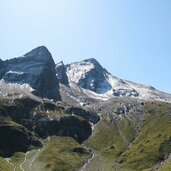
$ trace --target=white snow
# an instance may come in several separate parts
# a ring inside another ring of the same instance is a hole
[[[101,73],[105,78],[100,84],[99,88],[96,89],[96,93],[90,90],[84,89],[78,86],[78,84],[81,80],[85,78],[86,74],[94,68],[96,67],[94,63],[88,60],[74,63],[70,64],[67,68],[67,75],[69,79],[69,83],[71,88],[79,90],[81,93],[81,91],[89,97],[101,100],[107,100],[113,97],[115,97],[115,94],[120,97],[128,96],[133,98],[137,98],[145,100],[155,100],[171,102],[171,95],[166,93],[161,92],[157,90],[150,86],[139,84],[118,78],[113,76],[105,70],[102,69]],[[86,83],[87,83],[92,87],[94,86],[94,82],[96,78],[92,76]]]
[[[23,72],[11,71],[9,71],[5,74],[12,74],[21,75],[25,73]]]
[[[94,65],[90,62],[81,61],[81,62],[76,63],[72,63],[69,67],[68,69],[67,67],[67,75],[69,79],[69,81],[71,81],[77,83],[80,81],[78,80],[85,78],[85,74],[89,71],[94,68]]]
[[[22,98],[25,95],[31,95],[31,92],[35,90],[28,84],[24,84],[10,83],[6,83],[3,79],[1,80],[0,81],[0,88],[1,92],[0,95],[3,97],[5,97],[13,95],[17,95],[20,97],[18,98]]]

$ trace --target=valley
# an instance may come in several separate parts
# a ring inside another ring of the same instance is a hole
[[[112,75],[105,69],[93,58],[66,65],[62,62],[55,64],[53,60],[52,56],[46,47],[41,46],[20,57],[1,62],[0,77],[0,171],[170,171],[171,161],[171,95],[160,91],[150,86],[143,85],[120,79]]]

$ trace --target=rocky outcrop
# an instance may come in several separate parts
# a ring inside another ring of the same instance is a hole
[[[82,117],[88,121],[94,123],[92,124],[96,124],[100,121],[100,117],[96,114],[94,112],[94,114],[90,112],[80,108],[72,107],[67,109],[66,108],[66,112],[72,115],[77,115]]]
[[[114,90],[113,88],[113,95],[116,96],[121,97],[125,96],[130,97],[138,97],[139,95],[139,93],[133,89],[129,90],[131,89],[120,89]]]
[[[35,132],[42,138],[46,138],[49,136],[57,135],[58,136],[66,136],[74,138],[74,139],[80,143],[81,143],[87,139],[91,134],[91,128],[89,124],[86,120],[82,120],[79,118],[73,116],[69,116],[67,117],[62,117],[59,119],[55,119],[51,120],[46,117],[39,117],[39,119],[35,120],[34,131]]]
[[[42,144],[37,135],[33,133],[26,128],[20,124],[17,123],[13,120],[11,118],[8,112],[7,107],[8,106],[2,104],[6,102],[0,102],[0,156],[6,157],[10,157],[11,156],[16,152],[25,152],[34,148],[38,148],[42,147]],[[17,111],[15,111],[14,112],[17,116]]]
[[[5,110],[9,115],[12,119],[14,121],[22,125],[26,128],[32,132],[35,132],[38,136],[42,138],[46,138],[49,136],[57,135],[58,136],[68,136],[73,138],[80,143],[81,143],[87,139],[91,134],[92,130],[91,131],[91,126],[88,121],[90,121],[88,119],[84,119],[84,117],[70,116],[72,115],[67,114],[67,113],[63,107],[57,106],[54,104],[49,102],[45,102],[41,103],[30,99],[25,98],[27,99],[18,99],[14,100],[13,104],[9,104],[5,106],[4,105]],[[89,116],[85,116],[85,118],[87,117]],[[83,116],[83,111],[82,114]],[[95,114],[94,117],[95,119]],[[92,120],[94,119],[89,119]]]
[[[0,124],[0,156],[6,157],[10,157],[11,156],[16,152],[25,152],[34,148],[38,148],[42,147],[42,143],[39,141],[38,137],[22,126],[17,124]]]
[[[37,48],[26,54],[22,57],[10,59],[3,62],[4,69],[0,73],[1,79],[5,80],[5,82],[10,83],[16,83],[21,85],[24,84],[28,84],[35,90],[34,93],[39,96],[44,97],[60,100],[59,89],[59,85],[58,81],[56,77],[55,65],[51,55],[47,48],[43,46]],[[2,65],[2,62],[0,62],[0,65]]]
[[[57,78],[60,83],[65,85],[68,86],[69,85],[68,78],[66,73],[66,69],[65,66],[62,61],[59,63],[57,63],[55,68],[56,70],[56,74]]]
[[[5,72],[4,62],[0,59],[0,78],[1,80]]]

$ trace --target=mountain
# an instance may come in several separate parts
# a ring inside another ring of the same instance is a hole
[[[15,58],[8,60],[4,61],[0,61],[1,68],[0,73],[0,79],[4,81],[6,82],[4,83],[10,83],[20,85],[25,85],[23,84],[30,86],[32,91],[34,91],[34,95],[35,94],[42,97],[46,97],[54,99],[60,99],[59,90],[58,92],[59,86],[59,85],[58,81],[56,77],[55,69],[55,65],[51,55],[47,48],[43,46],[42,46],[35,49],[21,57]]]
[[[171,100],[171,95],[161,92],[150,86],[147,86],[118,78],[114,76],[101,66],[96,59],[92,58],[77,62],[65,65],[62,61],[55,65],[52,56],[46,47],[40,46],[29,52],[21,57],[15,58],[8,60],[4,61],[0,60],[0,88],[2,89],[1,93],[5,96],[8,94],[22,94],[32,96],[32,94],[40,97],[44,97],[57,100],[61,100],[61,95],[66,99],[66,95],[62,92],[67,91],[69,96],[75,98],[80,101],[80,103],[87,101],[87,99],[94,100],[106,100],[111,98],[120,97],[128,97],[141,99],[146,100],[156,100],[170,102]],[[81,99],[77,98],[78,94]],[[61,89],[58,89],[60,85]]]
[[[118,78],[109,73],[109,72],[100,65],[96,59],[90,58],[92,59],[87,59],[82,61],[73,63],[71,64],[65,65],[66,70],[66,74],[68,77],[68,79],[71,89],[74,83],[75,84],[80,87],[86,90],[88,90],[95,93],[96,96],[103,97],[109,99],[115,97],[130,97],[137,98],[145,100],[153,100],[166,101],[171,101],[171,95],[161,92],[157,90],[151,86],[147,86]],[[55,71],[58,73],[58,70]]]
[[[115,77],[100,65],[97,60],[92,58],[66,65],[62,62],[55,64],[51,55],[46,47],[41,46],[22,56],[4,61],[0,60],[0,171],[63,171],[124,171],[171,171],[171,95],[157,90],[151,86],[147,86],[135,83]]]

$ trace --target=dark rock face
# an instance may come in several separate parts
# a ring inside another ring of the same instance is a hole
[[[138,97],[139,95],[139,94],[136,90],[132,89],[133,90],[125,89],[119,89],[117,90],[113,90],[113,95],[116,96],[123,97],[121,96],[126,96],[129,97],[127,96],[132,97]]]
[[[28,98],[24,98],[22,99],[16,99],[13,104],[5,105],[4,108],[5,110],[12,119],[14,121],[20,124],[25,126],[24,123],[25,119],[26,120],[32,119],[30,117],[30,113],[32,113],[32,111],[35,107],[39,105],[39,102],[32,100]]]
[[[5,72],[5,68],[4,63],[0,58],[0,78],[1,80]]]
[[[105,76],[100,72],[99,72],[98,68],[96,68],[92,69],[90,72],[89,71],[86,75],[85,79],[80,79],[79,83],[77,84],[83,88],[88,89],[100,94],[104,93],[111,89],[111,88],[110,84],[106,81]],[[104,83],[106,85],[105,89],[103,88],[104,86],[103,87]]]
[[[56,135],[59,136],[68,136],[73,138],[80,143],[81,143],[87,139],[91,134],[91,128],[89,124],[86,120],[81,120],[75,117],[69,116],[71,117],[62,117],[61,119],[57,120],[49,120],[46,118],[39,118],[36,122],[34,130],[39,136],[43,138],[48,138],[46,137]]]
[[[0,156],[7,157],[13,156],[12,155],[16,152],[25,152],[34,148],[38,148],[42,147],[42,144],[37,135],[36,135],[20,124],[18,124],[12,120],[9,114],[11,108],[7,108],[11,106],[2,105],[2,103],[1,101],[0,108]],[[13,111],[17,116],[12,115],[16,118],[19,117],[21,119],[22,115],[18,116],[17,113],[19,111],[15,110],[17,111]],[[25,107],[26,109],[24,110],[28,110],[30,108]],[[23,117],[25,116],[23,112]]]
[[[10,157],[11,156],[16,152],[20,151],[21,152],[25,152],[34,148],[42,147],[42,145],[38,138],[32,133],[25,128],[21,126],[1,125],[0,126],[0,156],[6,157]]]
[[[44,97],[60,100],[59,89],[59,85],[58,81],[56,77],[55,65],[51,55],[47,48],[42,46],[41,46],[24,55],[24,57],[14,58],[3,62],[3,63],[5,70],[1,71],[0,72],[1,79],[3,79],[8,83],[15,83],[22,84],[26,83],[30,85],[34,90],[35,88],[35,94]],[[1,66],[1,61],[0,64]]]
[[[54,104],[46,103],[47,102],[43,103],[43,104],[30,99],[25,98],[27,99],[16,99],[13,104],[8,105],[4,106],[5,110],[9,115],[12,119],[14,121],[22,125],[26,128],[32,132],[34,132],[39,136],[42,138],[46,138],[49,136],[57,135],[58,136],[69,136],[73,138],[80,143],[84,141],[90,136],[92,132],[90,124],[88,123],[88,119],[80,119],[76,117],[72,116],[64,116],[60,118],[56,118],[50,119],[47,115],[43,115],[41,111],[60,111],[58,110],[64,111],[64,109],[60,107],[55,106]],[[34,110],[38,108],[38,111]]]
[[[88,72],[86,74],[85,78],[80,80],[78,84],[80,86],[86,89],[88,89],[100,94],[103,93],[104,93],[111,89],[111,85],[106,81],[105,74],[107,72],[96,60],[92,58],[92,59],[85,60],[85,62],[92,62],[90,63],[94,64],[94,68],[92,69]],[[104,88],[105,85],[105,90]]]
[[[59,82],[67,86],[69,85],[68,78],[66,73],[66,69],[64,64],[62,63],[64,62],[61,62],[55,65],[57,66],[55,67],[56,71],[56,76]]]

